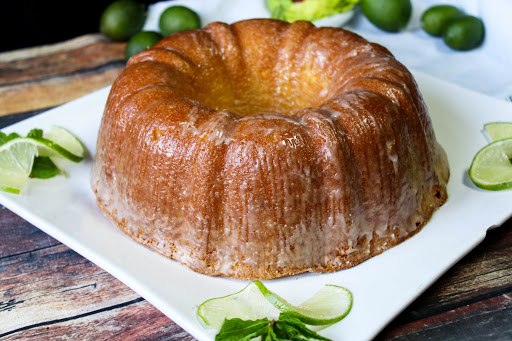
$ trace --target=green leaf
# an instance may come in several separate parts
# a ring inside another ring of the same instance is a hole
[[[57,175],[62,174],[62,172],[53,162],[49,157],[43,156],[35,156],[32,170],[30,176],[33,178],[46,179],[51,178]]]
[[[2,132],[0,132],[0,146],[7,142],[16,138],[20,137],[20,135],[16,133],[11,133],[8,135]]]
[[[260,336],[262,341],[306,341],[310,340],[331,341],[330,339],[323,337],[307,327],[303,322],[287,313],[281,313],[278,321],[270,321],[266,318],[252,321],[250,320],[244,320],[236,318],[232,319],[226,319],[221,329],[214,340],[218,341],[249,341]]]
[[[7,141],[10,141],[16,138],[22,137],[17,133],[13,132],[14,133],[10,133],[8,136],[7,134]]]
[[[41,129],[31,129],[27,135],[27,137],[40,138],[44,137],[43,136],[43,130]]]
[[[279,320],[275,322],[274,327],[275,334],[280,338],[287,340],[298,340],[296,341],[305,340],[310,340],[331,341],[331,340],[320,335],[314,331],[310,329],[302,322],[298,319],[287,313],[280,313]]]
[[[0,131],[0,146],[7,142],[7,135],[4,133]]]
[[[226,319],[223,324],[221,329],[214,340],[219,341],[249,341],[254,338],[260,336],[265,336],[269,328],[271,322],[266,318],[252,321],[250,320],[244,320],[236,318],[232,319]]]
[[[286,341],[288,340],[278,338],[276,334],[273,329],[274,324],[272,322],[272,327],[268,329],[267,333],[263,341]]]

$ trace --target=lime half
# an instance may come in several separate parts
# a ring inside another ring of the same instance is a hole
[[[281,312],[286,312],[299,319],[305,324],[314,325],[326,325],[338,322],[348,314],[352,305],[352,295],[348,290],[342,287],[333,285],[327,285],[299,306],[294,306],[268,289],[259,281],[255,281],[248,284],[244,289],[237,293],[223,297],[207,300],[198,307],[198,314],[207,325],[216,328],[220,328],[225,319],[239,318],[243,320],[255,320],[265,318],[276,320]]]
[[[493,142],[481,149],[475,156],[469,170],[469,176],[471,179],[478,187],[489,190],[500,190],[512,188],[512,138],[507,138]]]
[[[16,138],[0,146],[0,190],[18,194],[23,188],[26,183],[31,172],[32,166],[34,161],[34,157],[38,155],[38,150],[37,145],[31,138]]]
[[[512,122],[491,122],[484,125],[484,129],[485,131],[493,141],[495,141],[508,138],[512,138]]]

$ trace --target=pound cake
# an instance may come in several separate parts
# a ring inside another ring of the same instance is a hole
[[[200,29],[181,32],[167,37],[150,49],[133,56],[111,89],[102,119],[91,177],[91,184],[99,206],[123,232],[135,240],[201,273],[244,279],[267,279],[307,272],[329,272],[351,267],[396,245],[419,231],[436,209],[446,201],[449,170],[446,154],[437,142],[426,106],[411,73],[385,48],[344,29],[316,26],[306,21],[291,23],[268,19],[252,19],[229,24],[214,22]]]

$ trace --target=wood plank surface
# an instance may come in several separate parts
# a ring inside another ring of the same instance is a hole
[[[191,336],[121,282],[91,262],[3,207],[0,211],[0,233],[6,238],[0,238],[0,322],[0,340],[51,339],[76,339],[85,340],[114,339],[133,340],[143,338],[147,339],[194,340]]]
[[[0,116],[10,114],[51,107],[65,103],[101,88],[111,84],[123,69],[125,64],[124,53],[125,43],[110,42],[100,34],[92,34],[45,48],[23,50],[0,54]]]
[[[195,340],[190,335],[137,294],[102,269],[0,205],[0,340]],[[512,339],[512,219],[502,226],[490,231],[482,244],[455,265],[379,334],[376,340],[488,340],[499,341]],[[125,65],[123,53],[124,44],[110,41],[97,34],[91,34],[58,44],[15,51],[0,54],[0,128],[108,85],[115,79]]]
[[[483,243],[465,257],[443,276],[390,324],[379,336],[378,340],[512,340],[512,281],[512,220],[508,220],[503,226],[489,231]]]
[[[134,339],[142,336],[146,339],[167,339],[190,340],[194,339],[119,281],[92,263],[7,210],[2,208],[0,216],[0,233],[8,237],[0,240],[0,275],[0,321],[14,321],[6,326],[0,325],[0,338],[11,340],[64,335],[73,335],[88,330],[80,339],[97,339],[103,333],[114,333],[120,337],[130,337],[132,333],[141,332]],[[378,336],[377,340],[402,340],[445,339],[460,340],[459,336],[465,337],[488,334],[497,340],[509,340],[512,335],[512,324],[507,323],[512,317],[512,265],[509,258],[512,253],[512,220],[500,228],[490,231],[485,241],[446,274],[398,317]],[[135,325],[145,320],[152,321],[142,332],[132,330]],[[25,239],[18,252],[9,244]],[[502,254],[509,254],[508,258],[503,258]]]

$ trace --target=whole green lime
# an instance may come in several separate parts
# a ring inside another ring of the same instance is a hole
[[[463,17],[456,18],[449,22],[443,31],[443,39],[446,44],[453,49],[458,50],[469,50],[478,47],[483,41],[485,33],[485,29],[482,20],[473,16],[461,16]]]
[[[424,31],[433,36],[442,36],[443,30],[450,21],[465,14],[461,10],[454,6],[448,5],[438,5],[431,7],[424,12],[421,18],[421,25]]]
[[[169,7],[163,11],[159,19],[159,27],[161,32],[165,36],[178,32],[186,30],[200,28],[201,26],[201,21],[199,15],[188,7],[178,5]]]
[[[156,42],[160,41],[163,37],[160,33],[152,31],[141,31],[133,36],[128,42],[125,49],[125,55],[126,59],[128,59],[137,53],[147,49],[153,46]]]
[[[100,21],[100,32],[104,34],[108,37],[115,40],[122,41],[128,40],[132,36],[141,30],[144,24],[146,15],[145,14],[145,6],[133,0],[118,0],[109,5],[102,14]]]
[[[405,28],[409,21],[412,11],[412,6],[410,0],[361,0],[360,5],[362,12],[368,19],[371,22],[380,29],[390,32],[397,32]]]

